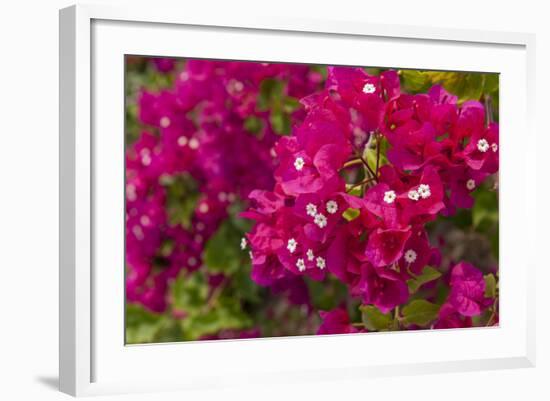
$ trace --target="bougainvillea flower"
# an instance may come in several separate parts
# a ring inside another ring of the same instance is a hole
[[[388,268],[376,269],[367,263],[361,266],[361,275],[359,279],[352,289],[353,294],[361,296],[364,304],[370,304],[374,305],[384,313],[388,312],[396,306],[406,302],[409,296],[409,290],[405,281],[397,271]]]
[[[388,266],[399,260],[403,254],[403,250],[406,242],[411,234],[410,227],[399,229],[376,229],[369,237],[365,253],[368,259],[375,267]]]
[[[485,297],[485,281],[482,273],[472,265],[466,262],[460,262],[452,268],[450,283],[451,290],[447,302],[453,306],[459,313],[465,316],[477,316],[494,301],[490,298]]]
[[[353,326],[350,322],[349,315],[344,309],[339,308],[329,311],[320,311],[319,314],[323,321],[318,330],[316,334],[341,334],[356,333],[365,330],[360,330]]]
[[[472,321],[471,317],[461,315],[450,303],[446,303],[441,306],[438,315],[438,320],[434,323],[434,328],[439,329],[459,328],[463,328],[472,327]]]

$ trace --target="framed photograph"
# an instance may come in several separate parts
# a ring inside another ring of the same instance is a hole
[[[534,36],[526,34],[285,19],[248,15],[238,19],[146,9],[118,9],[102,6],[74,6],[60,11],[60,390],[75,395],[197,389],[238,385],[351,378],[535,366],[533,256],[535,210],[532,201],[536,183],[528,171],[534,166],[533,133]]]

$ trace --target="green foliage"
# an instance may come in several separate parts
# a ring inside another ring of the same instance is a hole
[[[428,326],[430,323],[436,319],[440,308],[440,306],[427,301],[422,299],[417,299],[419,300],[414,300],[404,307],[402,311],[403,317],[403,323],[407,325],[412,325],[412,324],[424,327]]]
[[[441,277],[441,273],[433,267],[429,266],[425,266],[421,274],[411,279],[407,280],[408,285],[410,294],[416,293],[421,286],[427,283],[435,280]]]
[[[436,84],[440,84],[449,92],[457,96],[460,104],[467,100],[480,100],[483,94],[490,94],[498,98],[498,87],[499,79],[498,74],[468,73],[440,71],[400,70],[401,83],[406,90],[413,93],[425,92],[432,86]]]
[[[238,270],[243,261],[242,259],[243,255],[239,245],[242,234],[232,223],[231,220],[225,220],[220,226],[214,235],[207,241],[204,251],[204,262],[210,271],[215,272],[232,273]]]
[[[294,98],[286,95],[286,85],[283,81],[275,79],[264,79],[260,85],[260,89],[257,104],[257,108],[259,112],[270,111],[269,121],[273,130],[280,135],[286,135],[290,134],[291,128],[291,114],[300,107],[299,102]]]
[[[485,297],[494,298],[497,296],[497,284],[495,276],[492,274],[488,274],[484,276],[485,286]]]
[[[359,209],[349,208],[344,211],[343,216],[347,221],[351,221],[355,219],[360,216],[360,211]]]
[[[191,223],[192,216],[195,210],[199,195],[196,182],[189,174],[184,174],[177,176],[163,176],[160,183],[165,186],[167,195],[166,207],[170,224],[175,225],[181,224],[184,228],[189,228]]]
[[[149,312],[140,306],[128,303],[126,306],[126,330],[125,335],[127,344],[139,344],[155,342],[170,341],[175,338],[181,338],[181,331],[174,321],[165,315],[161,315]]]
[[[321,282],[309,279],[306,280],[312,305],[318,310],[331,310],[335,308],[343,302],[347,295],[347,288],[343,283],[333,278],[329,277]]]
[[[391,314],[391,313],[384,314],[376,307],[372,305],[363,305],[359,307],[362,314],[362,321],[365,327],[370,331],[385,331],[392,330],[396,329],[396,324]]]

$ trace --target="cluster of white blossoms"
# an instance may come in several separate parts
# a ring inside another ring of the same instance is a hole
[[[303,168],[305,164],[305,162],[303,158],[301,157],[297,157],[294,162],[294,166],[297,171],[301,171]]]
[[[404,258],[407,263],[413,263],[415,262],[417,257],[417,253],[414,250],[410,249],[406,251],[404,255]]]
[[[309,261],[313,261],[315,257],[312,249],[308,249],[307,253],[306,254],[307,258]]]
[[[366,94],[371,94],[375,92],[376,90],[376,86],[371,83],[366,83],[363,87],[362,91]]]
[[[391,190],[384,192],[384,197],[383,199],[385,203],[391,204],[395,201],[396,197],[396,195],[395,191]]]
[[[318,227],[322,228],[327,227],[328,221],[325,215],[317,212],[317,206],[311,202],[306,205],[306,214],[314,218],[314,222]],[[326,205],[327,211],[332,214],[336,213],[338,209],[337,203],[333,201],[329,201]]]
[[[287,245],[287,249],[288,249],[290,253],[294,253],[298,244],[296,240],[293,238],[292,238],[288,240]]]
[[[425,199],[429,198],[431,195],[431,190],[429,185],[425,184],[420,184],[416,190],[413,189],[408,192],[408,197],[409,199],[414,201],[418,201],[420,198]]]
[[[490,146],[487,140],[485,139],[479,139],[477,143],[477,147],[480,152],[484,153],[488,151]]]

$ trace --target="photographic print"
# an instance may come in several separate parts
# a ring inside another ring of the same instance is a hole
[[[126,344],[463,328],[499,326],[499,224],[498,191],[499,149],[499,75],[494,73],[422,70],[364,66],[339,66],[155,57],[127,55],[125,61],[125,212]]]

